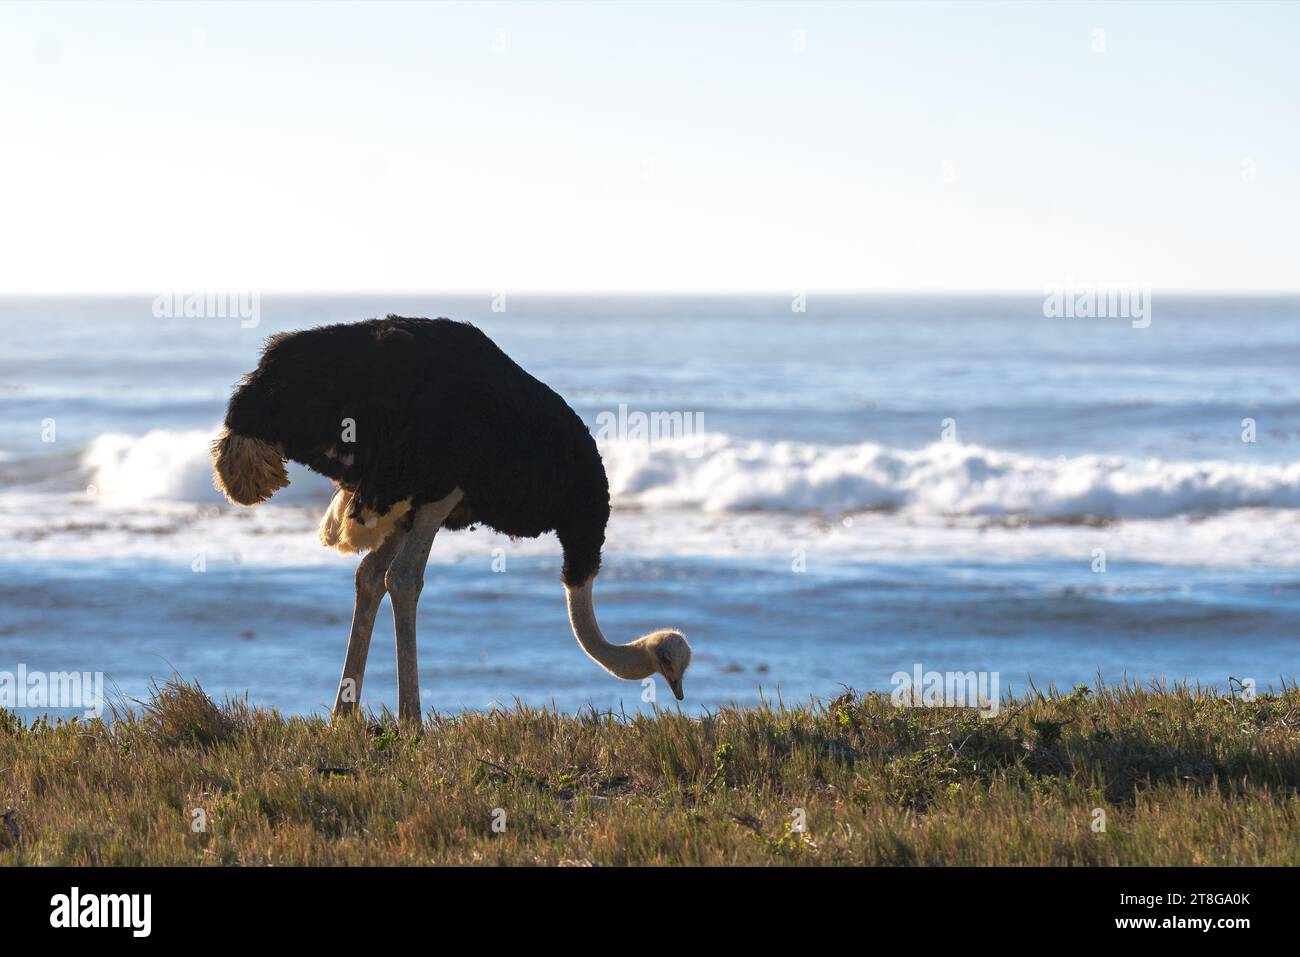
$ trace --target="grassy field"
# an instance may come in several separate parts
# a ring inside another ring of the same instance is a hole
[[[1300,690],[1244,699],[1177,690],[1104,689],[1026,696],[988,720],[968,711],[939,708],[896,709],[884,695],[847,695],[802,707],[726,709],[702,720],[667,711],[652,717],[574,716],[524,709],[432,719],[420,731],[373,717],[332,725],[320,719],[287,719],[235,703],[217,707],[195,686],[173,683],[163,688],[143,710],[112,723],[26,725],[0,712],[0,864],[130,865],[423,864],[941,865],[946,864],[1300,864]]]

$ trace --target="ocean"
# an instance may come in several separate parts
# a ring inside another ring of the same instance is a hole
[[[232,389],[272,332],[392,314],[461,318],[477,324],[522,366],[563,395],[599,437],[615,503],[595,603],[607,638],[622,642],[658,627],[681,628],[695,649],[681,707],[696,713],[726,704],[831,697],[846,688],[888,690],[913,669],[996,674],[1001,692],[1123,680],[1276,687],[1295,676],[1300,604],[1300,298],[1163,297],[1155,294],[1148,327],[1122,319],[1045,317],[1043,296],[715,297],[261,296],[255,318],[187,317],[153,298],[0,298],[0,673],[102,672],[110,690],[128,703],[176,673],[210,692],[301,715],[327,713],[344,659],[356,559],[321,549],[314,534],[332,487],[299,467],[289,487],[253,510],[227,505],[213,488],[208,451]],[[419,615],[422,703],[450,713],[523,703],[627,712],[678,705],[661,683],[652,702],[640,684],[607,676],[578,647],[567,624],[555,537],[517,541],[483,530],[441,534],[433,546]],[[386,605],[376,626],[363,704],[396,708],[392,623]],[[20,714],[66,712],[40,704]]]

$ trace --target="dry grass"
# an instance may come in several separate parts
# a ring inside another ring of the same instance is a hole
[[[196,687],[171,682],[141,712],[106,723],[27,725],[0,711],[0,864],[603,864],[1298,864],[1300,856],[1300,690],[1246,700],[1177,689],[1159,692],[1127,688],[1029,696],[991,720],[951,708],[896,710],[884,696],[845,694],[826,705],[724,710],[703,720],[668,711],[653,717],[570,716],[528,708],[434,719],[419,733],[373,717],[331,725],[320,719],[287,719],[234,702],[218,708]],[[1093,832],[1094,808],[1105,809],[1106,831]],[[796,809],[803,809],[806,831],[791,828]],[[493,830],[494,808],[504,811],[504,831]]]

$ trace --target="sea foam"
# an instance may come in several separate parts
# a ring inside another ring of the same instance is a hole
[[[685,509],[715,513],[760,512],[840,514],[867,511],[903,511],[938,516],[1009,517],[1071,522],[1090,518],[1131,519],[1213,514],[1240,508],[1300,508],[1300,464],[1250,464],[1212,460],[1185,462],[1092,455],[1046,458],[944,441],[916,449],[895,449],[871,443],[833,445],[747,440],[715,433],[688,439],[656,442],[613,441],[600,444],[616,508]],[[216,430],[156,431],[137,436],[112,433],[99,436],[84,453],[82,463],[99,494],[110,500],[135,503],[152,501],[223,502],[213,486],[208,444]],[[290,465],[291,486],[272,497],[276,504],[326,504],[332,493],[331,483],[303,468]]]
[[[906,510],[934,515],[1021,516],[1051,521],[1070,521],[1088,518],[1163,518],[1183,514],[1208,514],[1245,507],[1290,508],[1300,506],[1300,463],[1270,465],[1216,461],[1185,462],[1092,455],[1044,458],[944,441],[916,449],[890,448],[871,443],[829,446],[787,442],[748,441],[714,434],[677,442],[604,444],[602,449],[616,505],[652,508],[692,508],[712,512],[762,511],[843,513],[872,510]]]
[[[214,487],[210,445],[219,429],[209,430],[154,430],[142,435],[108,433],[98,436],[83,454],[82,463],[97,494],[110,501],[124,503],[167,501],[220,503],[226,500]],[[274,496],[279,504],[327,504],[333,492],[332,482],[302,467],[291,464],[289,470],[290,486]]]

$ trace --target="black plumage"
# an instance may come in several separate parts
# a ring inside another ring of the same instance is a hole
[[[442,524],[454,530],[480,523],[515,537],[534,537],[555,530],[564,550],[563,582],[575,586],[596,575],[610,511],[608,482],[596,444],[584,422],[558,394],[517,365],[482,332],[470,324],[444,319],[390,317],[272,336],[256,369],[247,375],[229,402],[225,424],[229,434],[276,445],[284,456],[330,478],[353,493],[351,517],[360,521],[363,510],[382,515],[404,500],[414,508],[443,498],[459,487],[464,497]]]

